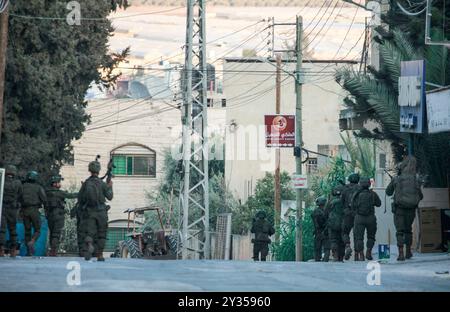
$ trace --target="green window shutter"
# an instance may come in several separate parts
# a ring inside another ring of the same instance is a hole
[[[133,157],[127,157],[127,175],[133,175]]]
[[[116,175],[126,175],[127,171],[126,170],[126,156],[116,155],[114,156],[113,157],[113,162],[116,167],[116,168],[113,169],[113,174]]]

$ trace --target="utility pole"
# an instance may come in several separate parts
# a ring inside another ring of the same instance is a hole
[[[182,132],[183,142],[183,179],[181,183],[180,202],[181,217],[179,226],[183,230],[178,234],[181,238],[181,245],[178,249],[178,254],[181,253],[182,259],[196,258],[205,259],[210,258],[209,217],[209,196],[208,157],[209,150],[207,128],[207,77],[205,21],[205,0],[187,0],[187,15],[184,77],[182,81],[183,91],[183,113],[182,120],[183,128]]]
[[[5,82],[6,60],[7,52],[8,30],[8,20],[9,16],[8,9],[8,4],[6,4],[6,7],[3,12],[0,13],[0,144],[1,140],[3,125],[4,115],[4,100]]]
[[[275,214],[275,228],[278,229],[280,225],[281,221],[281,193],[280,170],[280,149],[281,148],[277,147],[275,152],[276,158],[275,179],[274,192]],[[276,66],[277,64],[276,73],[276,114],[278,115],[280,114],[281,100],[281,69],[282,61],[281,54],[276,54]],[[279,231],[276,231],[275,241],[278,242],[279,240]]]
[[[297,16],[296,27],[296,53],[297,57],[296,72],[296,142],[297,148],[299,147],[301,151],[303,145],[302,136],[302,86],[301,73],[303,57],[302,52],[302,34],[303,22],[301,16]],[[303,189],[296,189],[296,218],[297,222],[296,239],[296,261],[303,261],[302,242],[302,224],[303,206],[302,208],[303,200]],[[296,156],[296,175],[302,175],[302,159],[301,154]]]

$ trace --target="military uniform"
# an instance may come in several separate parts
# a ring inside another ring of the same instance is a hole
[[[351,205],[351,201],[353,196],[360,188],[358,184],[360,178],[358,174],[351,174],[348,179],[350,183],[346,185],[342,190],[342,202],[344,213],[342,223],[342,240],[345,245],[345,259],[347,260],[351,258],[352,250],[350,244],[350,233],[353,228],[354,224],[355,212]]]
[[[331,252],[332,250],[333,261],[342,261],[344,257],[344,244],[342,238],[342,223],[344,215],[344,210],[341,198],[341,193],[340,189],[334,189],[333,192],[333,198],[331,201],[327,210],[328,212],[328,217],[327,224],[329,236],[330,244]]]
[[[23,190],[21,198],[21,210],[25,231],[25,241],[27,244],[28,251],[27,255],[32,256],[34,253],[34,245],[40,234],[41,222],[39,210],[43,205],[44,207],[47,199],[45,192],[42,186],[37,183],[38,174],[34,171],[27,174],[27,181],[23,185]],[[34,227],[34,233],[32,237],[31,233]]]
[[[46,189],[47,203],[45,208],[49,226],[50,236],[50,256],[55,256],[58,249],[62,230],[64,226],[65,216],[65,199],[77,198],[77,193],[69,193],[60,189],[59,184],[62,178],[58,177],[53,177],[51,183],[53,185]]]
[[[377,224],[374,207],[381,207],[381,201],[378,195],[373,191],[369,189],[370,185],[370,180],[366,178],[361,180],[360,183],[361,188],[354,196],[352,202],[352,207],[354,207],[356,215],[355,216],[354,232],[355,250],[355,261],[364,261],[364,235],[367,230],[366,258],[372,261],[372,248],[374,246],[377,228]]]
[[[401,261],[405,260],[405,257],[403,249],[406,244],[406,260],[412,257],[411,247],[412,241],[412,225],[414,221],[419,201],[423,199],[423,194],[419,184],[414,176],[411,176],[411,186],[416,194],[413,194],[417,197],[415,200],[418,204],[405,205],[407,204],[402,203],[401,197],[402,188],[400,185],[400,180],[406,177],[401,175],[392,179],[386,190],[386,195],[391,196],[395,193],[394,200],[392,206],[392,211],[394,215],[394,222],[396,229],[397,244],[399,248],[399,255],[398,260]],[[407,196],[409,194],[403,194]]]
[[[4,249],[6,242],[6,229],[8,228],[10,239],[10,254],[13,258],[16,255],[17,241],[16,225],[19,200],[22,194],[22,184],[19,179],[15,178],[18,170],[13,166],[8,166],[6,169],[6,175],[5,179],[2,210],[0,232],[0,256],[4,256]]]
[[[253,257],[254,261],[259,261],[261,253],[261,261],[265,261],[269,251],[269,247],[268,246],[271,242],[270,238],[275,232],[273,226],[265,219],[267,215],[263,212],[259,212],[254,220],[252,225],[251,232],[255,234],[255,237],[253,241],[254,245],[253,252]]]
[[[328,216],[327,212],[325,208],[326,199],[322,197],[316,200],[316,203],[318,206],[313,212],[311,216],[313,221],[314,229],[314,251],[315,261],[322,261],[322,249],[324,252],[324,256],[323,261],[329,261],[330,251],[330,244],[328,234],[327,224]]]
[[[85,247],[84,251],[85,259],[88,260],[92,257],[93,252],[96,251],[98,261],[105,261],[102,255],[106,241],[108,222],[106,199],[112,200],[113,196],[113,191],[111,186],[109,186],[96,175],[100,170],[100,165],[97,161],[89,163],[89,171],[94,174],[84,182],[78,195],[79,205],[79,209],[81,209],[81,229],[84,233]]]

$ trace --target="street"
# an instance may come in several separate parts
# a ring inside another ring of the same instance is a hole
[[[0,291],[59,291],[78,292],[107,291],[116,292],[125,291],[129,292],[140,291],[153,292],[157,291],[180,292],[224,291],[251,291],[258,292],[281,291],[287,292],[302,291],[410,291],[418,292],[427,291],[450,291],[450,256],[446,254],[420,255],[410,261],[399,263],[392,259],[388,263],[380,265],[379,286],[375,277],[368,285],[368,274],[370,282],[374,267],[369,267],[369,262],[325,263],[306,262],[302,263],[288,262],[278,262],[256,263],[248,261],[218,261],[214,260],[204,261],[166,261],[108,258],[103,263],[92,260],[88,262],[80,258],[34,258],[0,259]],[[77,277],[82,285],[76,285]],[[76,270],[79,262],[81,270]]]

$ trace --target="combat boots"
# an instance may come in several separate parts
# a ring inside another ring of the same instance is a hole
[[[35,252],[35,246],[34,248],[35,243],[35,239],[33,238],[32,240],[27,243],[28,254],[26,255],[31,256],[33,256]]]
[[[350,244],[346,244],[345,249],[345,253],[344,258],[345,260],[349,260],[350,259],[352,254],[352,250],[350,246]]]
[[[17,253],[17,249],[16,245],[12,245],[10,249],[10,257],[15,258]]]
[[[3,246],[0,246],[0,257],[4,257],[5,255]]]
[[[93,245],[91,241],[89,241],[85,244],[87,244],[87,247],[84,253],[84,257],[86,261],[90,260],[92,257],[93,252],[94,254],[94,250],[95,250]]]
[[[49,257],[55,257],[57,256],[57,252],[56,249],[52,248],[51,248],[49,253]]]
[[[330,251],[328,250],[324,252],[324,255],[323,262],[328,262],[330,257]]]
[[[99,251],[96,253],[97,261],[104,262],[105,260],[104,256],[103,258],[103,252],[101,251]]]
[[[366,259],[370,261],[373,260],[372,254],[372,250],[371,249],[367,249],[366,252]]]
[[[411,247],[410,245],[406,245],[406,248],[405,259],[411,259],[413,255],[412,256]]]
[[[404,251],[404,247],[402,246],[400,246],[398,247],[399,253],[397,260],[398,261],[405,261]]]

